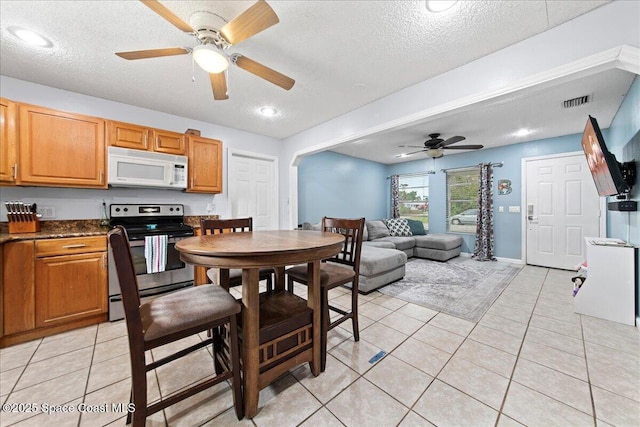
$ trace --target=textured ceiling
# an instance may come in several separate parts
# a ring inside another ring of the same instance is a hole
[[[230,52],[239,52],[295,79],[297,84],[288,92],[233,66],[228,71],[229,100],[214,102],[207,74],[193,64],[190,55],[132,61],[121,59],[113,52],[178,46],[193,47],[197,44],[192,36],[183,33],[138,1],[1,1],[0,5],[0,73],[15,78],[278,138],[285,138],[416,83],[457,67],[551,28],[602,5],[607,1],[461,1],[441,15],[428,12],[423,1],[268,1],[280,19],[280,23],[231,48]],[[254,1],[162,1],[164,5],[185,21],[196,11],[210,11],[230,20],[252,5]],[[7,26],[22,26],[38,31],[53,41],[53,49],[29,48],[8,34]],[[402,140],[414,143],[423,140],[422,134],[445,129],[439,126],[425,126]],[[271,104],[280,114],[269,119],[258,116],[256,109]],[[456,127],[454,132],[472,136],[473,129]]]
[[[598,119],[599,126],[603,129],[608,128],[635,77],[633,73],[617,69],[613,69],[540,90],[535,88],[507,96],[496,98],[469,108],[449,112],[402,129],[397,129],[368,136],[353,142],[345,143],[331,151],[388,164],[427,158],[425,153],[416,153],[407,157],[395,157],[400,154],[414,152],[421,148],[403,148],[399,145],[422,146],[430,133],[442,133],[441,138],[446,139],[456,135],[465,136],[465,140],[452,145],[481,144],[486,149],[517,143],[579,133],[583,132],[589,113]],[[589,95],[589,103],[571,108],[564,108],[564,100]],[[514,135],[519,129],[527,129],[531,132],[525,136]],[[445,156],[468,151],[466,150],[445,150]]]

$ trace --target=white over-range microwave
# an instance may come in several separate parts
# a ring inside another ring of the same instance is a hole
[[[117,187],[145,187],[149,188],[186,189],[187,185],[187,170],[188,164],[186,156],[182,156],[113,147],[108,147],[108,184]]]

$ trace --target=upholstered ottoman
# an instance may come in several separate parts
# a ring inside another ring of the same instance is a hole
[[[363,245],[361,254],[359,282],[359,291],[363,293],[368,293],[382,286],[403,278],[405,274],[405,265],[407,261],[407,256],[405,252],[395,249],[384,248],[367,245]]]
[[[440,261],[446,261],[459,255],[461,251],[462,237],[458,235],[450,234],[429,234],[422,236],[414,236],[417,245],[414,248],[414,256]]]

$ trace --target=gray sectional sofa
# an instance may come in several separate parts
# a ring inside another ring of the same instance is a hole
[[[405,274],[405,265],[409,257],[420,257],[444,262],[454,257],[459,256],[462,243],[462,237],[454,234],[427,234],[421,223],[401,218],[371,221],[366,221],[360,264],[359,291],[363,293],[368,293],[380,287],[403,278]],[[302,228],[309,229],[320,229],[320,224],[314,225],[305,222]]]

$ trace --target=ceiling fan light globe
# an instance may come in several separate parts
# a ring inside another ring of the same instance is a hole
[[[218,74],[226,70],[229,65],[227,58],[216,48],[210,45],[198,45],[193,50],[193,55],[194,59],[202,69],[210,73]]]
[[[428,157],[434,158],[438,158],[443,156],[443,150],[439,148],[434,148],[436,149],[429,149],[425,152]]]

